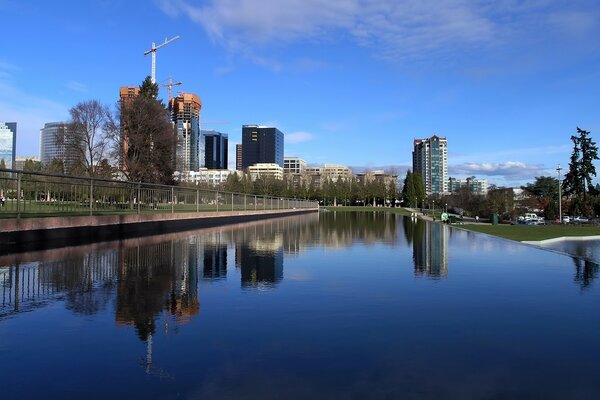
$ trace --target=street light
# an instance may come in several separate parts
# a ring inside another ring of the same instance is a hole
[[[445,211],[447,214],[447,203],[445,203]]]
[[[558,194],[559,214],[559,223],[563,224],[562,223],[562,216],[561,197],[561,171],[562,168],[561,167],[559,163],[556,170],[557,170],[558,175]]]

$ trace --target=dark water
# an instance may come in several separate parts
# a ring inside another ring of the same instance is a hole
[[[0,258],[0,399],[62,398],[305,399],[515,399],[600,399],[600,290],[597,265],[511,242],[392,215],[378,214],[325,213],[223,228],[34,253]]]

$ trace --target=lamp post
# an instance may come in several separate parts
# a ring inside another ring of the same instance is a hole
[[[447,214],[447,203],[445,203],[445,211]]]
[[[562,214],[561,195],[561,171],[561,167],[559,163],[556,170],[557,170],[558,175],[558,191],[559,219],[559,223],[562,224]]]

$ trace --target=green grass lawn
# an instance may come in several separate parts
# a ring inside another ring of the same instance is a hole
[[[469,230],[488,234],[516,241],[538,241],[560,237],[569,236],[591,236],[600,235],[600,226],[594,225],[547,225],[539,226],[517,225],[495,225],[473,224],[465,224],[460,226]]]
[[[352,212],[374,212],[372,211],[380,212],[384,212],[395,213],[403,215],[408,215],[412,214],[404,208],[379,207],[375,207],[365,206],[367,207],[359,206],[340,206],[336,207],[330,206],[325,207],[320,207],[329,211]]]

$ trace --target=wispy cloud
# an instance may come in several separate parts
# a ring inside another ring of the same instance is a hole
[[[17,155],[39,153],[39,133],[44,124],[48,122],[64,120],[68,118],[68,106],[41,97],[33,96],[23,91],[8,83],[0,81],[0,116],[7,121],[17,121]]]
[[[406,57],[441,48],[450,43],[469,44],[490,40],[494,32],[494,24],[471,3],[461,0],[444,0],[372,1],[368,2],[357,0],[332,1],[328,0],[250,0],[210,0],[202,5],[192,5],[188,0],[161,0],[156,3],[167,15],[175,17],[182,13],[202,26],[211,38],[225,44],[231,49],[238,50],[251,46],[293,42],[298,40],[331,41],[337,37],[348,36],[361,45],[376,48],[382,57]]]
[[[8,78],[12,76],[13,73],[19,69],[16,65],[0,60],[0,79]]]
[[[87,92],[87,87],[85,84],[75,81],[69,81],[66,86],[70,89],[74,91],[81,92]]]
[[[540,32],[554,31],[559,38],[561,33],[588,34],[598,27],[598,13],[588,12],[595,1],[582,0],[575,2],[556,0],[537,0],[533,1],[507,0],[492,2],[484,0],[337,0],[207,0],[198,4],[188,0],[154,0],[159,8],[166,14],[174,18],[183,15],[200,25],[213,40],[236,52],[262,60],[254,49],[271,47],[303,41],[317,43],[343,41],[349,39],[357,44],[371,49],[376,57],[394,61],[428,59],[436,52],[453,58],[465,49],[495,46],[499,44],[512,45],[529,36],[540,37]],[[273,67],[270,61],[265,67]]]
[[[286,143],[295,144],[310,141],[314,139],[315,135],[309,132],[305,132],[299,131],[301,132],[296,132],[290,133],[285,135],[285,139]]]

